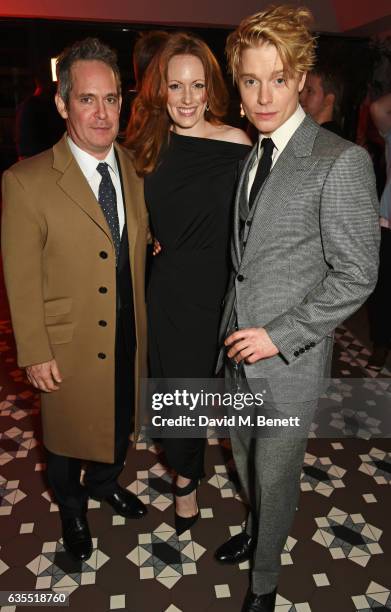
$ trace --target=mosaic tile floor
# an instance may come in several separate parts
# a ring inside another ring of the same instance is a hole
[[[124,520],[103,503],[90,501],[88,517],[93,537],[94,553],[86,563],[72,563],[64,552],[60,535],[57,506],[53,502],[45,480],[45,462],[40,442],[39,401],[17,368],[10,324],[6,319],[0,322],[0,590],[51,589],[70,592],[70,609],[76,612],[118,610],[133,612],[239,612],[248,584],[248,563],[227,567],[218,565],[213,558],[214,549],[230,536],[240,531],[246,513],[237,488],[237,481],[228,441],[209,440],[206,456],[207,475],[199,489],[200,521],[178,539],[173,527],[173,508],[170,477],[157,447],[145,439],[130,449],[121,482],[148,504],[149,514],[141,521]],[[391,458],[391,439],[317,439],[315,430],[309,442],[302,474],[300,503],[294,524],[282,555],[283,564],[275,612],[342,612],[391,610],[391,531],[389,517],[391,507]],[[346,327],[341,327],[336,337],[333,375],[347,379],[379,376],[365,368],[368,351]],[[2,606],[0,612],[11,612],[19,608]],[[380,376],[391,376],[386,368]]]

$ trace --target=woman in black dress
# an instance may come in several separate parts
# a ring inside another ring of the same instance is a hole
[[[211,378],[214,374],[218,348],[218,332],[221,308],[229,273],[229,245],[231,214],[238,163],[249,151],[250,142],[245,132],[221,123],[226,109],[227,93],[218,63],[205,43],[193,35],[177,33],[170,36],[159,54],[151,63],[145,76],[142,89],[135,101],[128,129],[128,145],[134,152],[138,173],[145,176],[145,197],[150,216],[152,230],[162,247],[161,252],[153,261],[147,299],[149,324],[149,352],[150,374],[151,378]],[[168,463],[177,473],[175,488],[175,522],[178,535],[189,528],[198,518],[196,491],[198,481],[204,474],[204,439],[181,439],[167,438],[162,441]]]

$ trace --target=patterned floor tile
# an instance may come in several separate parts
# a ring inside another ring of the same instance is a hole
[[[370,612],[373,610],[391,610],[391,597],[390,590],[372,581],[369,585],[365,594],[365,595],[352,596],[352,600],[356,610],[362,612]]]
[[[110,598],[110,610],[112,610],[125,609],[126,605],[126,598],[125,594],[120,594],[122,595],[112,595]]]
[[[215,592],[216,598],[220,599],[225,598],[230,598],[231,596],[230,589],[228,584],[222,584],[218,585],[214,585]]]
[[[24,431],[15,426],[5,431],[0,433],[0,465],[4,465],[15,458],[19,459],[26,458],[30,450],[34,448],[38,445],[38,441],[34,437],[34,431]]]
[[[381,429],[379,428],[381,421],[372,417],[364,410],[355,410],[348,408],[342,408],[342,410],[332,413],[332,419],[329,425],[332,427],[344,437],[354,437],[368,440],[374,437],[381,437]]]
[[[329,586],[330,584],[327,574],[323,573],[319,574],[313,574],[313,578],[315,583],[317,587],[325,586]]]
[[[360,455],[362,462],[359,468],[360,471],[372,477],[378,485],[382,485],[391,484],[391,452],[385,452],[375,447],[370,450],[368,454]]]
[[[97,571],[108,561],[108,557],[98,549],[98,543],[96,538],[93,538],[93,552],[90,558],[86,561],[78,561],[71,559],[62,544],[62,540],[58,541],[46,542],[43,545],[41,554],[36,557],[26,566],[36,577],[35,589],[44,589],[56,591],[56,592],[63,591],[71,593],[79,587],[85,585],[95,584]]]
[[[192,540],[189,531],[178,537],[174,529],[165,523],[161,523],[152,533],[143,533],[138,535],[138,546],[127,555],[128,559],[140,568],[140,579],[155,579],[170,589],[184,576],[197,575],[197,562],[206,550],[196,542]]]
[[[24,499],[26,495],[19,487],[19,480],[9,481],[5,480],[1,475],[0,477],[0,516],[6,516],[11,514],[15,505]]]
[[[0,575],[4,574],[9,568],[9,567],[5,562],[0,559]],[[1,553],[1,546],[0,548],[0,555]]]
[[[300,603],[293,603],[290,601],[279,595],[277,595],[275,608],[275,612],[313,612],[308,602]]]
[[[137,471],[137,479],[127,487],[129,491],[137,495],[144,504],[149,504],[162,511],[163,511],[173,504],[172,483],[172,475],[168,472],[166,468],[157,462],[153,467],[148,470]]]
[[[236,472],[228,472],[226,465],[215,465],[214,470],[215,474],[207,481],[210,485],[218,489],[222,498],[234,498],[240,501],[243,499],[238,491],[240,488]]]
[[[346,470],[333,464],[329,457],[319,457],[306,453],[301,478],[301,489],[303,492],[310,491],[314,491],[329,498],[335,489],[339,489],[345,487],[343,478],[346,473]]]
[[[45,459],[39,442],[41,438],[37,398],[16,366],[10,323],[0,321],[0,464],[1,468],[0,537],[0,590],[29,590],[44,587],[70,590],[71,612],[106,612],[113,608],[129,612],[236,612],[240,610],[247,590],[250,563],[224,567],[214,560],[213,551],[232,534],[242,530],[246,510],[238,492],[240,488],[228,440],[208,439],[205,461],[206,477],[198,489],[198,500],[202,518],[191,530],[178,539],[172,526],[173,512],[170,474],[166,470],[161,448],[143,435],[129,451],[121,484],[140,495],[148,504],[148,515],[141,521],[131,521],[115,515],[108,505],[90,500],[88,518],[94,541],[94,554],[85,565],[70,562],[59,539],[61,532],[58,510],[45,483]],[[282,569],[276,606],[276,612],[338,612],[391,609],[388,561],[391,555],[391,531],[388,518],[391,505],[391,487],[381,486],[390,482],[391,440],[338,438],[340,433],[351,428],[358,430],[357,423],[372,437],[379,427],[378,404],[386,396],[382,379],[389,374],[369,372],[365,367],[369,352],[350,329],[342,327],[338,330],[334,353],[333,374],[336,380],[333,412],[340,429],[334,428],[335,438],[316,438],[319,428],[316,423],[308,448],[302,476],[303,489],[293,528],[282,553]],[[364,377],[362,398],[354,394],[349,379]]]
[[[368,564],[372,555],[382,554],[383,550],[378,543],[382,535],[382,531],[376,527],[367,523],[361,514],[348,514],[337,508],[332,508],[326,517],[318,517],[315,520],[319,528],[315,533],[312,539],[328,549],[334,560],[346,558],[364,567]]]

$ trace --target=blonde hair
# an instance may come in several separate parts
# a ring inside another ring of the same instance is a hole
[[[311,34],[309,27],[313,19],[311,12],[305,7],[296,8],[286,5],[270,6],[267,10],[255,14],[242,20],[237,29],[229,35],[226,45],[226,53],[229,65],[234,81],[237,81],[241,54],[245,48],[258,47],[266,42],[275,46],[283,64],[284,70],[289,77],[306,72],[311,69],[315,62],[315,37]]]

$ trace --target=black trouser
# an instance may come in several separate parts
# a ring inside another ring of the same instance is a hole
[[[378,280],[374,291],[368,302],[368,306],[371,340],[375,346],[388,346],[391,341],[391,327],[390,304],[389,294],[390,286],[391,260],[391,229],[381,228],[381,234],[380,257]]]
[[[117,479],[123,468],[127,452],[134,404],[134,345],[129,351],[129,344],[125,339],[123,318],[129,316],[128,311],[119,312],[117,319],[117,325],[115,359],[115,455],[113,464],[90,461],[86,463],[85,486],[79,484],[83,460],[57,455],[47,450],[47,476],[62,517],[66,518],[83,514],[86,510],[88,495],[101,499],[115,492],[117,486]]]
[[[202,438],[164,438],[159,440],[163,447],[168,465],[180,475],[191,480],[203,478],[205,476],[204,467],[204,459],[206,439]]]

